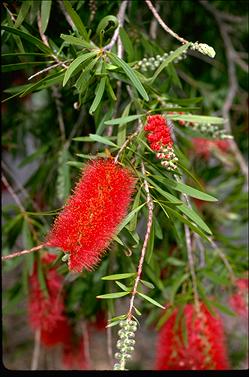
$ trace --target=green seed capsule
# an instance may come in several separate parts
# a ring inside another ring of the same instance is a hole
[[[124,356],[120,353],[115,353],[114,357],[117,359],[120,359]]]

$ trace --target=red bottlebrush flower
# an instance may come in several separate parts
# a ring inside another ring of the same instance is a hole
[[[62,361],[65,369],[70,370],[84,370],[88,369],[89,366],[87,362],[85,352],[84,345],[84,341],[83,336],[76,344],[72,342],[63,346],[63,357]]]
[[[40,330],[41,334],[41,342],[46,346],[51,346],[60,343],[67,342],[71,335],[71,330],[67,318],[64,313],[64,300],[61,294],[62,278],[54,268],[48,269],[46,277],[46,282],[48,293],[48,298],[41,289],[38,277],[37,264],[35,264],[33,273],[29,279],[30,287],[28,306],[30,324],[33,330]],[[41,258],[44,265],[48,265],[57,257],[53,255],[45,255]]]
[[[144,128],[145,131],[149,131],[147,138],[150,144],[151,149],[157,151],[163,147],[168,145],[172,146],[173,144],[173,140],[172,142],[170,130],[164,117],[160,115],[152,115],[154,116],[149,116],[147,119],[147,123]],[[158,143],[158,147],[153,143]]]
[[[244,317],[248,318],[248,285],[249,281],[248,278],[241,278],[243,279],[238,279],[236,282],[236,286],[237,288],[235,293],[230,297],[229,301],[232,308],[238,315]]]
[[[84,170],[81,178],[75,188],[73,193],[66,204],[64,208],[55,221],[53,228],[48,236],[47,246],[58,247],[69,253],[69,269],[76,272],[81,272],[83,268],[90,270],[98,263],[105,250],[109,244],[116,231],[118,226],[126,215],[135,183],[135,179],[128,170],[115,163],[112,159],[98,159],[89,163]]]
[[[160,332],[157,348],[156,370],[222,370],[229,369],[227,354],[225,346],[223,327],[221,319],[217,316],[215,317],[210,314],[204,304],[201,304],[199,316],[197,314],[193,304],[187,304],[184,308],[182,320],[184,320],[189,344],[185,344],[183,339],[181,321],[176,329],[176,320],[178,309],[176,309],[166,322]]]
[[[213,149],[217,148],[220,152],[225,153],[229,150],[230,146],[230,144],[228,140],[210,140],[202,138],[193,138],[192,141],[194,148],[195,153],[199,156],[205,158],[203,159],[208,160],[210,157],[211,153]]]
[[[175,162],[179,159],[175,155],[173,149],[173,141],[171,137],[171,132],[166,120],[163,116],[159,115],[155,115],[147,117],[147,124],[144,126],[144,130],[148,132],[147,136],[146,136],[150,146],[151,150],[158,152],[156,155],[156,158],[161,160],[161,165],[165,167],[169,170],[175,170],[176,168]]]

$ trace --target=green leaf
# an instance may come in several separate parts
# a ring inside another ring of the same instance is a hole
[[[202,274],[208,278],[213,282],[216,284],[220,285],[224,285],[226,286],[230,284],[229,278],[228,280],[227,277],[221,275],[214,272],[210,270],[202,270]]]
[[[52,54],[52,50],[43,43],[42,41],[35,37],[25,32],[21,31],[21,30],[6,26],[2,26],[2,30],[8,31],[9,32],[15,35],[17,35],[31,43],[39,49],[44,52],[50,55]]]
[[[175,190],[186,194],[192,197],[202,200],[212,202],[219,201],[214,197],[212,196],[185,184],[180,182],[176,182],[165,177],[157,176],[156,175],[152,177],[163,183],[167,186],[174,189]]]
[[[93,102],[89,110],[89,113],[92,114],[95,112],[100,103],[104,93],[106,81],[106,78],[107,77],[103,76],[100,81],[98,85],[95,93],[95,97]]]
[[[138,91],[143,98],[147,101],[149,101],[149,98],[142,84],[131,68],[125,61],[121,59],[113,53],[109,52],[108,55],[109,56],[111,61],[122,69],[128,77],[134,86]]]
[[[140,282],[147,287],[153,289],[156,287],[151,283],[147,281],[140,279]]]
[[[170,301],[173,305],[174,299],[174,298],[178,290],[185,280],[186,281],[189,277],[189,273],[186,273],[181,276],[181,278],[179,275],[179,279],[177,278],[176,277],[175,282],[171,288],[170,295]]]
[[[141,205],[130,212],[119,226],[117,232],[117,234],[120,233],[121,230],[130,222],[133,217],[146,203],[145,203],[141,204]]]
[[[71,3],[67,0],[63,0],[63,2],[67,12],[71,18],[75,26],[79,33],[80,34],[84,37],[86,41],[89,41],[89,37],[84,25],[81,19],[77,13],[72,7]]]
[[[20,168],[26,165],[40,157],[43,156],[48,149],[50,147],[47,145],[43,145],[39,148],[33,153],[29,155],[22,160],[18,166],[18,168]]]
[[[130,291],[130,288],[129,288],[125,285],[119,282],[120,281],[115,281],[115,282],[122,290],[126,291]]]
[[[57,195],[58,199],[62,201],[66,199],[70,193],[70,168],[68,164],[67,163],[69,156],[68,149],[63,148],[60,152],[59,154],[58,163],[58,175],[56,185]]]
[[[26,89],[22,92],[21,91],[20,97],[23,97],[30,93],[35,91],[36,90],[41,90],[46,88],[50,86],[61,82],[63,78],[64,74],[64,70],[62,70],[62,71],[51,74],[40,80],[40,81],[33,84],[30,84],[27,88],[25,85]],[[19,94],[18,92],[17,96]]]
[[[160,304],[156,301],[150,297],[142,293],[137,291],[138,296],[139,295],[154,305],[159,307],[163,309],[165,309],[165,307]]]
[[[184,266],[186,263],[185,262],[174,257],[168,257],[167,259],[167,263],[171,265],[178,266]]]
[[[143,314],[133,305],[133,307],[137,315],[140,316]]]
[[[129,292],[112,292],[114,293],[110,293],[102,295],[97,296],[97,298],[102,299],[110,299],[122,297],[127,295],[131,293]]]
[[[25,69],[29,68],[27,67],[29,66],[33,67],[34,66],[40,65],[44,65],[48,63],[53,63],[53,61],[39,61],[41,62],[35,61],[37,62],[32,62],[16,63],[12,64],[2,65],[2,72],[7,72],[20,70]]]
[[[126,139],[126,125],[127,124],[123,123],[118,126],[117,142],[118,146],[121,147],[125,141]],[[129,102],[127,106],[125,108],[122,114],[122,117],[128,116],[130,110],[131,102]]]
[[[78,45],[78,46],[87,48],[88,49],[92,49],[97,47],[97,46],[86,41],[79,37],[75,37],[71,35],[69,35],[61,34],[60,37],[64,40],[70,44],[74,45]]]
[[[128,60],[128,62],[130,62],[134,60],[134,52],[133,45],[130,39],[128,34],[126,32],[122,26],[119,30],[119,34],[125,51],[127,52]]]
[[[172,62],[173,60],[177,58],[185,51],[190,47],[191,43],[192,42],[189,42],[180,47],[167,57],[157,69],[152,77],[146,80],[146,81],[148,84],[152,84],[154,81],[164,68],[166,68],[168,64]]]
[[[89,138],[94,141],[104,144],[109,145],[115,147],[117,147],[117,145],[115,144],[107,138],[96,134],[89,134]],[[79,139],[78,137],[77,139]]]
[[[42,33],[45,33],[49,21],[51,10],[52,1],[50,0],[42,0],[41,5],[41,19]]]
[[[145,255],[146,261],[149,265],[154,249],[154,245],[155,233],[155,227],[154,222],[153,220],[152,224],[150,236],[148,242],[146,253]]]
[[[23,1],[20,9],[18,13],[18,15],[15,22],[15,27],[17,28],[21,25],[25,18],[28,13],[30,7],[32,2],[25,0],[27,1]]]
[[[210,116],[194,115],[174,115],[168,114],[167,117],[168,119],[175,120],[184,120],[188,122],[203,123],[218,124],[222,124],[224,123],[224,119],[222,118]]]
[[[104,280],[119,280],[128,278],[133,277],[137,274],[135,272],[133,273],[129,273],[115,274],[107,276],[102,277],[101,279]]]
[[[81,64],[85,61],[97,55],[97,53],[96,51],[92,51],[94,52],[85,53],[79,56],[71,63],[66,71],[65,76],[63,82],[63,86],[65,86],[68,81],[73,73],[78,67]]]
[[[135,213],[134,217],[132,219],[129,224],[129,226],[128,228],[130,232],[134,232],[136,228],[137,224],[137,219],[138,213]],[[132,211],[139,206],[140,201],[141,189],[142,188],[140,188],[137,193],[134,200],[132,208]]]
[[[131,115],[118,118],[110,120],[103,122],[107,125],[120,125],[128,123],[140,118],[145,115],[143,114],[139,115]]]

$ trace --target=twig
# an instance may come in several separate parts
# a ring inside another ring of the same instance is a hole
[[[65,17],[66,19],[66,20],[71,27],[73,30],[74,28],[75,27],[73,22],[70,16],[66,11],[64,5],[62,1],[58,0],[58,2],[60,9]]]
[[[141,129],[140,130],[140,126],[134,133],[127,137],[126,141],[123,143],[121,147],[114,160],[115,163],[117,163],[120,156],[120,155],[127,146],[131,141],[134,137],[138,135]]]
[[[229,272],[231,280],[234,283],[236,279],[235,275],[232,268],[225,255],[223,252],[213,240],[210,236],[209,238],[208,238],[211,245],[216,251],[219,256],[223,261]]]
[[[142,271],[145,254],[151,231],[152,224],[153,218],[153,212],[154,206],[153,201],[151,197],[148,183],[145,177],[144,180],[144,185],[146,193],[147,198],[148,214],[148,219],[146,232],[142,248],[138,267],[136,279],[134,285],[131,296],[129,310],[127,315],[127,319],[131,320],[132,316],[132,312],[134,305],[134,301],[137,290],[138,284],[141,278]],[[141,168],[144,178],[146,173],[143,161],[141,163]]]
[[[204,0],[199,0],[203,7],[207,9],[215,18],[224,42],[225,50],[227,59],[228,73],[229,86],[226,98],[222,109],[222,113],[223,117],[226,121],[224,125],[226,130],[230,135],[232,132],[229,114],[235,97],[238,89],[238,85],[236,73],[235,63],[238,62],[237,52],[235,51],[228,33],[227,26],[224,22],[219,12],[213,5],[208,2]],[[246,190],[248,190],[248,168],[247,164],[234,139],[231,139],[230,142],[231,148],[238,163],[243,174],[244,174],[246,182]]]
[[[119,35],[119,30],[121,26],[122,28],[124,21],[125,13],[128,2],[128,0],[124,0],[121,4],[117,15],[117,19],[119,20],[119,24],[115,31],[111,40],[110,43],[103,47],[103,51],[108,51],[112,49],[117,40]]]
[[[2,175],[2,181],[7,188],[7,189],[15,201],[17,205],[22,213],[26,213],[26,212],[20,200],[17,196],[4,175]]]
[[[59,62],[51,66],[47,67],[44,69],[32,75],[27,79],[30,80],[39,75],[52,69],[58,66],[62,65],[66,62],[68,62],[68,60],[64,62]]]
[[[37,15],[37,20],[39,32],[41,38],[43,42],[46,46],[50,48],[47,37],[45,35],[42,31],[41,16],[39,11]],[[51,55],[57,63],[60,63],[63,67],[67,69],[68,67],[64,62],[60,61],[58,57],[54,54],[51,54]]]
[[[37,370],[39,361],[40,351],[40,329],[38,329],[37,331],[36,329],[34,340],[34,348],[32,360],[31,366],[31,370]]]
[[[5,260],[13,258],[19,256],[31,253],[32,252],[37,251],[46,246],[46,244],[43,244],[39,245],[30,249],[16,252],[9,255],[3,256],[2,255],[2,260]]]
[[[195,271],[194,261],[193,254],[191,238],[191,235],[189,227],[185,224],[184,223],[185,238],[189,265],[192,281],[194,295],[194,299],[195,305],[197,312],[199,312],[200,307],[198,291],[197,286],[197,281]],[[188,197],[186,194],[182,193],[181,197],[187,204],[190,209],[191,205]],[[175,179],[179,184],[180,180],[178,176],[174,174]]]
[[[62,142],[64,143],[66,139],[65,132],[65,128],[62,111],[62,104],[60,100],[61,96],[61,95],[58,89],[54,84],[52,87],[52,94],[55,100],[55,101],[57,112],[58,117],[57,117],[61,134]]]
[[[181,37],[168,27],[165,23],[161,18],[156,9],[152,4],[150,0],[145,0],[146,3],[149,8],[158,22],[165,31],[178,40],[183,44],[189,43],[188,42],[188,41]]]
[[[157,19],[153,18],[150,25],[150,29],[149,34],[151,38],[155,40],[156,38],[158,24]],[[160,9],[160,4],[158,1],[155,8],[158,13]]]
[[[39,213],[41,209],[36,203],[30,196],[30,195],[27,191],[20,183],[17,179],[15,175],[11,171],[9,167],[6,162],[2,160],[2,164],[3,168],[11,177],[14,181],[19,190],[21,191],[23,195],[25,195],[30,202],[31,202],[33,207],[34,207]],[[42,220],[43,222],[47,224],[46,221]]]
[[[85,322],[83,322],[82,326],[83,334],[84,348],[85,356],[89,371],[91,368],[91,364],[92,364],[90,355],[90,351],[89,338],[88,330],[87,326]],[[83,358],[83,355],[82,356]]]

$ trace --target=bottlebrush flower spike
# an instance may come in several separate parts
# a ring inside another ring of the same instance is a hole
[[[196,312],[193,304],[187,304],[184,308],[182,321],[183,319],[185,322],[188,340],[188,344],[184,344],[182,333],[181,321],[176,329],[176,320],[178,309],[176,309],[164,325],[160,332],[157,347],[156,370],[222,370],[229,369],[227,354],[225,345],[222,321],[218,316],[215,317],[210,314],[202,302],[199,315]]]
[[[150,148],[156,152],[156,158],[161,160],[161,165],[165,167],[169,170],[175,170],[177,166],[175,164],[178,159],[174,154],[173,145],[173,141],[171,135],[170,129],[164,117],[160,115],[154,115],[147,118],[147,123],[144,127],[144,130],[149,132],[146,137],[150,145]]]
[[[28,309],[30,325],[33,330],[40,330],[41,334],[41,343],[46,346],[52,346],[61,343],[68,342],[71,336],[71,330],[67,318],[64,313],[64,299],[62,294],[61,296],[61,288],[63,280],[62,276],[59,275],[55,268],[49,268],[46,277],[46,282],[48,293],[48,297],[46,297],[40,286],[38,275],[37,264],[35,264],[33,273],[29,280],[29,292]],[[57,257],[53,255],[44,254],[41,261],[45,265],[49,265]]]
[[[58,247],[69,253],[69,269],[76,272],[81,272],[83,268],[90,270],[97,264],[114,235],[119,225],[125,217],[135,185],[135,180],[129,170],[115,163],[110,157],[109,159],[98,159],[91,162],[86,166],[80,179],[74,190],[74,192],[68,200],[63,210],[58,216],[50,233],[46,244],[47,246]]]
[[[230,144],[228,140],[212,140],[201,138],[193,138],[192,141],[194,147],[194,151],[198,156],[203,157],[207,161],[210,157],[211,153],[214,148],[217,148],[220,152],[225,153],[229,150],[230,146]]]

